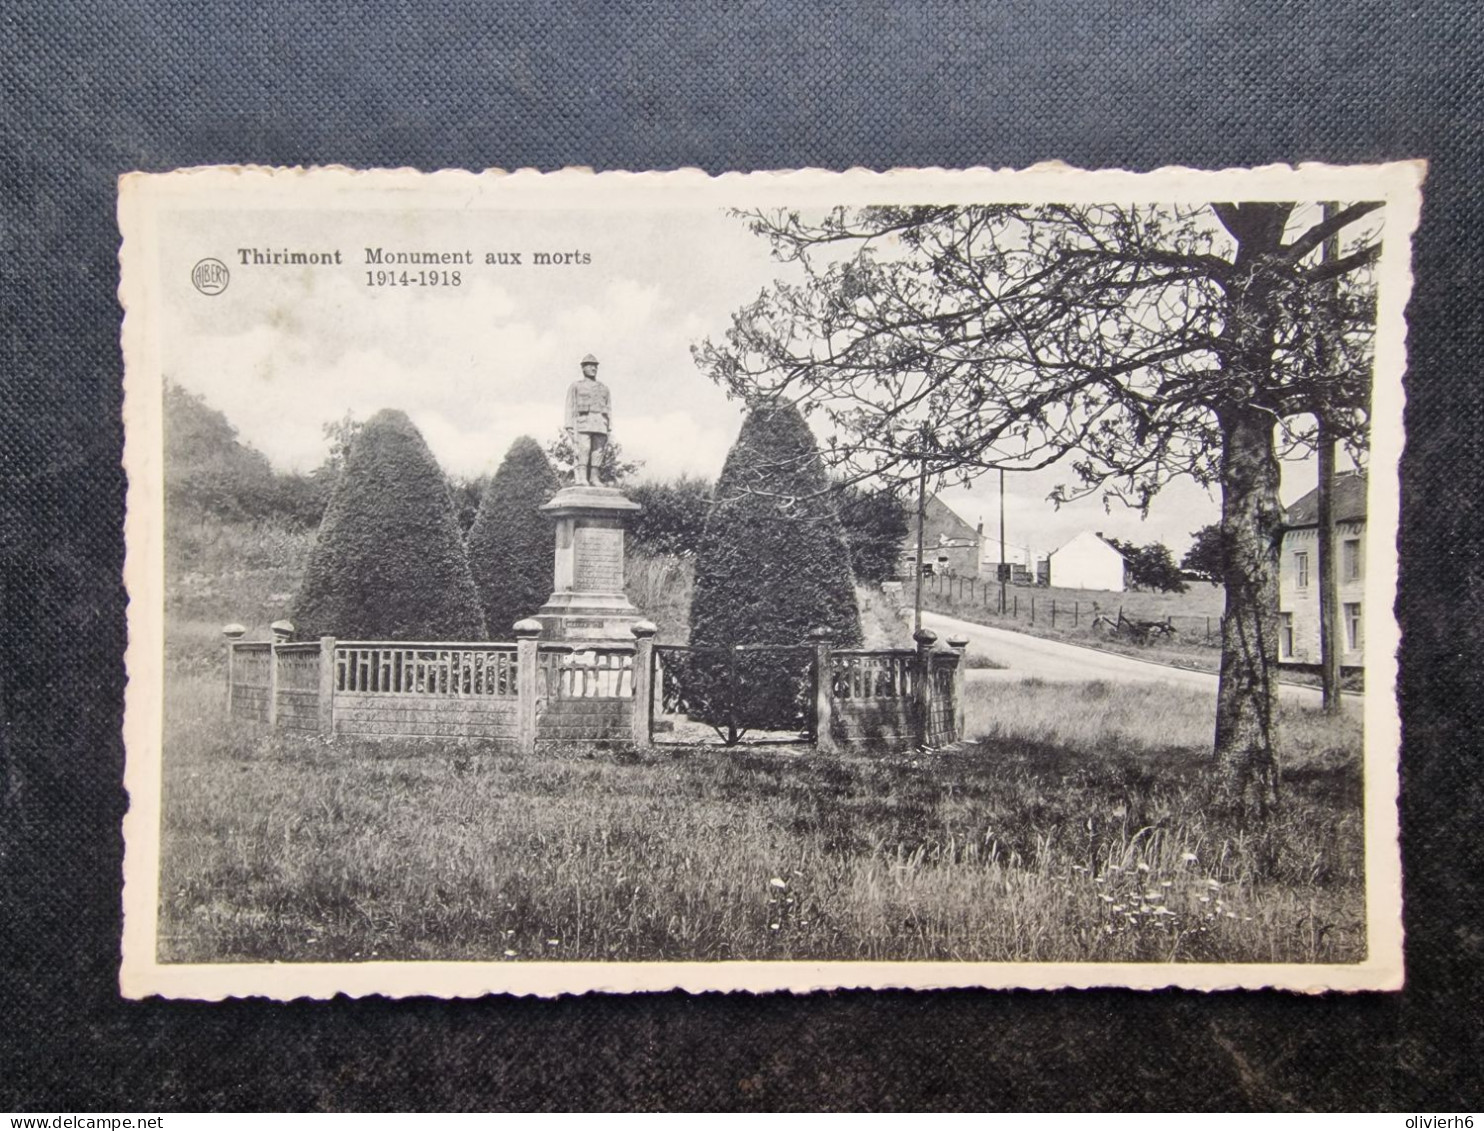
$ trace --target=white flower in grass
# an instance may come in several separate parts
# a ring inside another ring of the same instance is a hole
[[[1181,859],[1182,863],[1192,863],[1197,862],[1197,855],[1193,852],[1187,851],[1182,854]]]
[[[1218,889],[1222,886],[1220,882],[1213,878],[1207,878],[1206,883],[1207,887],[1214,889]]]
[[[550,938],[547,940],[547,945],[555,947],[560,945],[560,940],[555,938]]]
[[[769,929],[775,931],[780,929],[781,924],[777,923],[773,923],[769,925]]]
[[[787,882],[780,877],[775,876],[768,881],[770,886],[779,889],[783,889],[787,887]]]
[[[515,950],[507,949],[502,952],[505,957],[516,957],[517,953]]]
[[[1146,872],[1150,871],[1150,866],[1145,862],[1141,861],[1136,864],[1137,871]]]

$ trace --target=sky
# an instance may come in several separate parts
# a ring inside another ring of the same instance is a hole
[[[328,450],[322,426],[349,413],[362,420],[382,408],[400,408],[410,416],[449,475],[470,477],[494,471],[511,443],[524,433],[546,444],[561,427],[565,393],[585,353],[595,354],[614,403],[614,436],[627,458],[643,462],[638,478],[717,475],[741,424],[741,410],[694,365],[691,345],[725,333],[731,313],[783,273],[764,241],[715,206],[660,212],[541,211],[518,215],[471,212],[179,211],[162,216],[161,284],[165,315],[160,342],[163,374],[223,412],[241,437],[281,469],[307,471],[318,465]],[[1086,529],[1141,543],[1161,540],[1181,555],[1195,530],[1219,517],[1218,498],[1188,481],[1169,486],[1156,500],[1147,519],[1117,503],[1108,511],[1098,497],[1054,508],[1046,497],[1069,470],[1007,475],[1006,541],[1042,556]],[[367,285],[366,248],[469,251],[476,263],[460,268],[460,284],[417,287]],[[998,478],[990,474],[970,488],[945,490],[941,497],[972,524],[982,519],[991,535],[998,529]],[[341,266],[291,267],[243,263],[242,249],[341,252]],[[200,295],[190,283],[192,266],[206,256],[222,260],[232,275],[225,292]],[[1313,464],[1286,465],[1282,498],[1289,503],[1314,485]],[[587,256],[591,262],[539,267],[530,261],[536,250]],[[520,253],[522,265],[485,265],[485,253]]]

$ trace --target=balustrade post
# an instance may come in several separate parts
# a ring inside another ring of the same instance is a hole
[[[658,627],[650,621],[641,620],[632,625],[631,631],[636,641],[632,677],[632,694],[633,698],[631,742],[634,747],[641,750],[651,748],[652,742],[653,687],[652,682],[654,638]]]
[[[237,623],[232,623],[223,627],[222,632],[226,640],[226,701],[227,713],[229,720],[232,715],[234,693],[236,644],[246,632],[246,627]]]
[[[515,622],[514,628],[517,644],[517,746],[520,753],[534,754],[536,744],[539,665],[538,652],[538,639],[542,630],[541,622],[528,618]]]
[[[938,634],[929,629],[923,628],[914,632],[913,637],[917,647],[914,685],[916,693],[917,736],[919,747],[928,745],[930,734],[933,703],[932,652]]]
[[[837,753],[838,749],[833,730],[833,678],[831,650],[832,634],[828,628],[818,626],[809,633],[813,651],[815,677],[814,684],[814,729],[815,747],[819,752],[829,754]]]
[[[952,688],[953,697],[954,741],[963,741],[965,737],[965,710],[966,658],[967,638],[962,636],[949,636],[947,642],[956,654],[956,658]]]
[[[269,680],[267,714],[267,721],[270,728],[276,728],[278,720],[278,691],[280,682],[279,667],[279,644],[276,639],[269,645]]]
[[[321,636],[320,644],[318,706],[318,732],[328,736],[334,734],[334,697],[336,684],[335,655],[336,638],[331,636]]]

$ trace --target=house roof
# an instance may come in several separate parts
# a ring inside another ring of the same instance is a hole
[[[1366,492],[1367,480],[1364,472],[1352,472],[1336,476],[1331,499],[1332,518],[1334,522],[1360,522],[1366,519]],[[1286,511],[1284,524],[1288,527],[1316,526],[1318,522],[1318,487],[1296,500]]]
[[[1100,532],[1083,531],[1064,543],[1056,550],[1051,552],[1048,557],[1058,553],[1073,543],[1089,536],[1093,537],[1126,560],[1126,556],[1122,551]]]

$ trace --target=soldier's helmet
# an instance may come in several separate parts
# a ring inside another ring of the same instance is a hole
[[[598,365],[599,363],[597,358],[593,354],[589,353],[581,360],[580,365],[584,367],[588,365]]]

